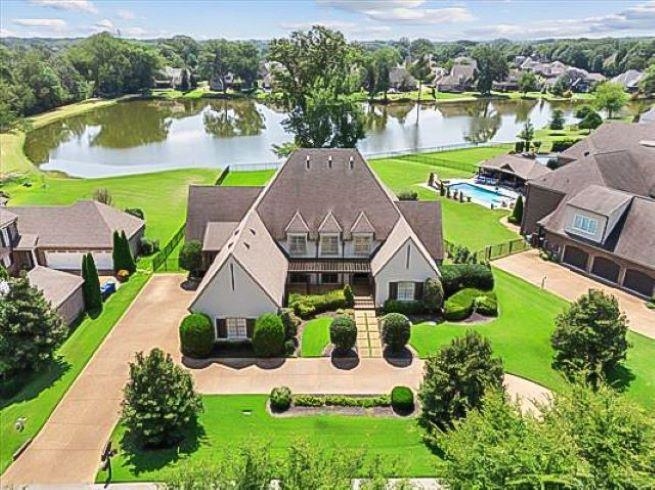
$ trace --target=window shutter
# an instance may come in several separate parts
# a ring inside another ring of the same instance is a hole
[[[251,339],[253,337],[256,319],[249,318],[247,319],[246,320],[246,332],[247,338]]]
[[[416,282],[415,285],[415,295],[414,299],[417,300],[422,300],[423,296],[423,290],[424,284],[421,282]]]
[[[396,282],[390,282],[389,285],[389,299],[394,300],[398,299],[397,298],[398,292],[398,283]]]
[[[217,331],[217,337],[220,339],[225,339],[228,337],[227,332],[227,326],[226,319],[216,319]]]

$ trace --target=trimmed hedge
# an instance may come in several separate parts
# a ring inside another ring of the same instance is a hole
[[[421,301],[416,300],[404,301],[389,299],[385,301],[383,308],[384,314],[393,313],[397,313],[405,315],[415,315],[423,313],[426,311],[425,304]]]
[[[334,311],[338,309],[348,307],[343,289],[338,289],[319,295],[303,295],[294,293],[289,296],[289,305],[294,311],[294,313],[304,319],[310,318],[320,313],[328,311]]]
[[[423,304],[425,309],[430,312],[435,313],[439,311],[443,303],[444,297],[444,292],[442,282],[437,278],[429,278],[424,282],[423,293]]]
[[[473,288],[488,292],[494,288],[494,280],[492,270],[487,266],[480,264],[449,264],[441,266],[442,280],[445,297],[448,298],[460,290],[466,288]]]
[[[273,411],[279,412],[286,411],[290,407],[292,400],[292,394],[290,389],[285,386],[280,387],[275,387],[271,392],[269,398],[270,406]]]
[[[267,313],[260,316],[256,321],[252,340],[253,350],[258,357],[274,357],[282,354],[284,350],[285,335],[284,326],[280,317],[273,313]]]
[[[446,300],[444,316],[447,321],[460,321],[466,319],[472,314],[474,309],[479,313],[485,316],[493,316],[497,315],[497,301],[495,293],[471,288],[466,288],[456,293]]]
[[[347,351],[353,348],[355,345],[357,337],[357,329],[354,320],[348,316],[338,316],[332,320],[329,331],[330,333],[330,340],[337,350],[342,351]]]
[[[403,413],[411,413],[414,409],[414,395],[411,389],[405,386],[397,386],[393,388],[391,395],[391,405],[396,412]]]
[[[560,152],[565,150],[572,146],[580,140],[582,138],[579,138],[575,139],[570,139],[555,141],[552,142],[552,146],[551,151],[554,152]]]
[[[332,406],[355,407],[369,408],[382,406],[383,407],[391,405],[391,399],[389,395],[382,395],[365,397],[361,397],[341,395],[295,395],[293,398],[293,405],[301,407],[315,407]]]
[[[287,340],[295,338],[297,334],[297,330],[299,325],[300,325],[301,321],[295,314],[292,309],[288,308],[283,308],[280,312],[280,317],[284,326],[285,332],[285,337]]]
[[[382,341],[394,352],[400,351],[409,341],[411,333],[411,323],[407,317],[398,313],[391,313],[382,318]]]
[[[206,315],[199,313],[195,313],[187,316],[181,321],[179,332],[181,348],[182,353],[187,356],[197,358],[207,357],[212,351],[215,339],[211,320]]]

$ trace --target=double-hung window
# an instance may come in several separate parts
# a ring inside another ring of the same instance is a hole
[[[369,255],[371,246],[371,235],[354,235],[354,255]]]
[[[289,251],[291,255],[305,255],[307,248],[307,239],[305,234],[298,234],[294,235],[289,235],[288,239],[289,241]]]
[[[598,220],[582,215],[576,214],[574,218],[574,222],[573,227],[575,230],[580,231],[587,234],[594,235],[596,234],[598,226]]]
[[[227,318],[226,321],[228,338],[247,338],[247,326],[245,318]]]
[[[338,235],[321,235],[320,242],[321,255],[328,256],[334,256],[338,255],[339,251],[339,246],[338,242],[339,238]]]
[[[399,282],[397,288],[397,299],[401,301],[411,301],[415,299],[415,282]]]

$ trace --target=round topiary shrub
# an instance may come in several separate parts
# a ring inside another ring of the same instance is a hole
[[[348,316],[337,316],[332,322],[330,326],[330,340],[337,350],[343,351],[347,351],[351,349],[355,346],[357,335],[357,329],[354,320]]]
[[[438,312],[443,303],[444,297],[444,290],[441,281],[437,278],[429,278],[424,282],[423,297],[422,299],[425,309],[432,313]]]
[[[391,403],[392,407],[396,412],[401,413],[411,413],[414,409],[414,397],[413,393],[411,389],[405,386],[397,386],[393,388],[391,395]]]
[[[270,394],[269,399],[271,410],[275,412],[281,412],[285,411],[290,407],[292,400],[292,394],[290,389],[285,386],[273,388]]]
[[[180,325],[179,333],[180,337],[181,350],[184,355],[196,358],[200,358],[207,357],[211,352],[214,346],[215,339],[211,321],[206,315],[199,313],[195,313],[189,315],[184,318]]]
[[[288,340],[295,338],[297,334],[297,329],[301,322],[300,318],[297,317],[294,312],[292,308],[283,308],[280,313],[280,317],[284,326],[285,330],[285,338]]]
[[[389,348],[391,350],[395,352],[402,350],[409,341],[411,332],[411,323],[407,317],[398,313],[389,313],[382,320],[382,340]]]
[[[280,317],[273,313],[268,313],[260,316],[256,321],[252,340],[253,349],[256,355],[260,357],[272,357],[282,354],[284,349],[285,333],[284,326]]]

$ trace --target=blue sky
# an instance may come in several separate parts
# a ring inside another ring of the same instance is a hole
[[[106,30],[124,37],[147,38],[186,34],[198,39],[224,37],[230,39],[267,39],[284,36],[293,30],[309,28],[313,24],[322,24],[342,31],[351,40],[389,39],[426,37],[433,40],[473,39],[480,40],[502,37],[513,39],[533,39],[549,37],[590,37],[655,35],[655,0],[614,1],[610,0],[589,1],[507,0],[451,1],[415,0],[264,0],[257,1],[136,0],[0,0],[0,36],[76,37]]]

